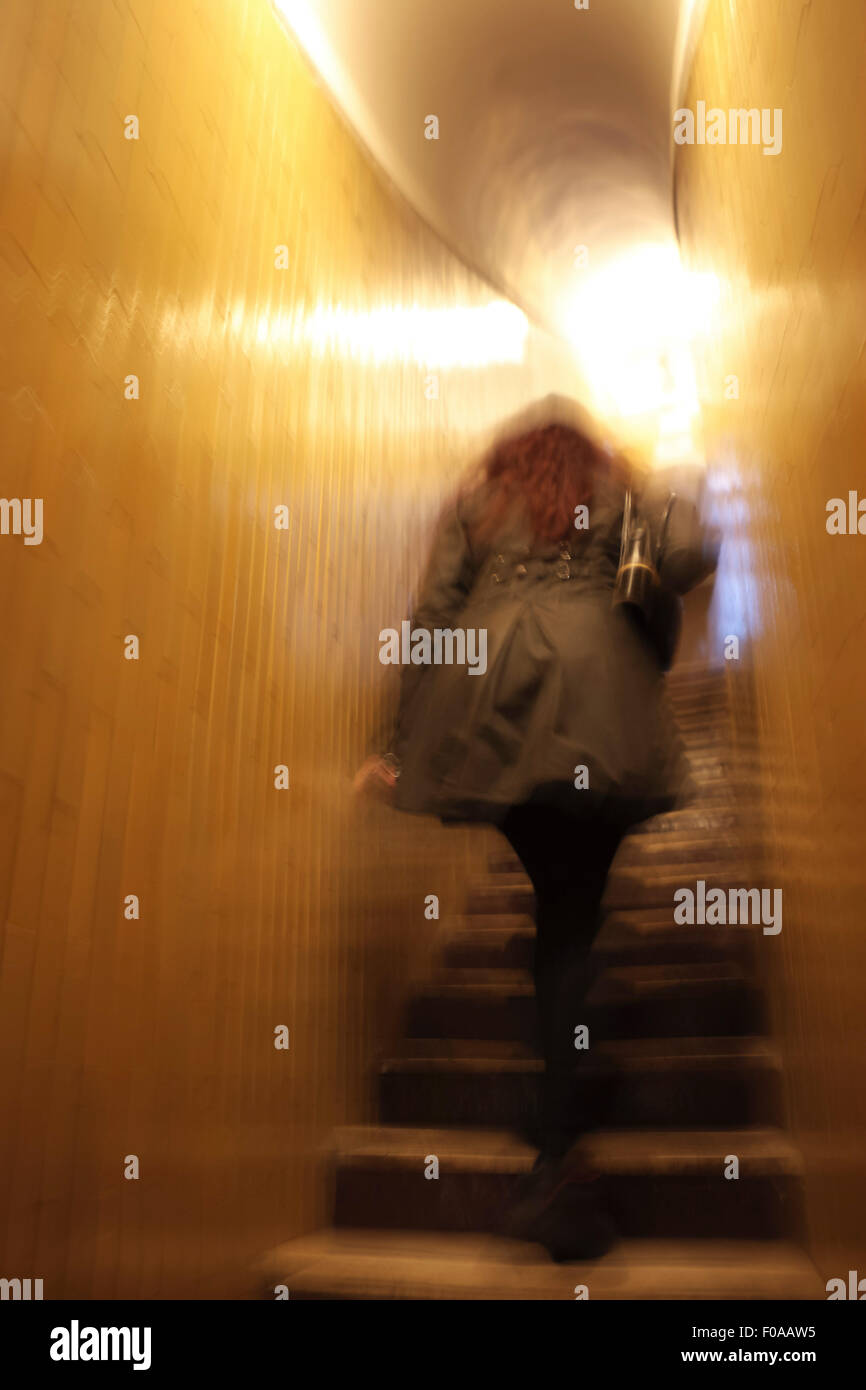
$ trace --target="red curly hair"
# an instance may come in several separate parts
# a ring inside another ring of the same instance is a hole
[[[578,428],[560,423],[549,423],[501,441],[490,451],[481,473],[489,496],[477,531],[483,539],[495,533],[513,508],[522,503],[536,539],[541,542],[556,543],[574,535],[575,507],[589,504],[598,478],[622,471],[622,464]]]

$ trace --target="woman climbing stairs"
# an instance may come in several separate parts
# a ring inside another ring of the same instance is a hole
[[[535,1102],[542,1065],[533,1051],[532,894],[508,846],[494,849],[486,876],[468,889],[465,921],[444,948],[440,969],[408,1004],[406,1037],[378,1071],[380,1125],[345,1128],[336,1134],[334,1227],[275,1249],[264,1262],[264,1285],[287,1285],[291,1298],[396,1299],[575,1299],[575,1290],[603,1299],[798,1299],[824,1296],[816,1272],[802,1251],[801,1160],[784,1129],[781,1064],[766,1030],[762,952],[773,944],[757,925],[677,926],[673,914],[674,891],[703,878],[708,888],[761,884],[754,796],[743,767],[733,766],[725,675],[689,667],[669,677],[669,689],[699,792],[691,807],[646,823],[624,841],[608,882],[606,919],[594,949],[596,977],[585,1008],[592,1040],[578,1084],[602,1099],[603,1126],[582,1141],[622,1240],[598,1261],[557,1265],[538,1247],[495,1236],[518,1180],[530,1170],[536,1151],[522,1136]]]

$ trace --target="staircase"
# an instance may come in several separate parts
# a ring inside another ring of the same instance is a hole
[[[669,689],[699,792],[692,807],[648,822],[624,841],[608,883],[605,922],[596,945],[598,971],[586,1010],[593,1044],[580,1083],[604,1099],[604,1126],[585,1141],[622,1240],[606,1257],[592,1263],[555,1265],[540,1247],[496,1238],[495,1231],[518,1178],[531,1168],[535,1151],[518,1136],[537,1095],[541,1065],[528,1043],[533,1021],[531,889],[504,840],[484,879],[469,887],[465,923],[445,948],[441,966],[408,1006],[406,1038],[379,1071],[380,1125],[346,1128],[335,1136],[335,1228],[290,1242],[269,1254],[262,1267],[265,1288],[286,1284],[293,1299],[574,1299],[577,1285],[595,1299],[804,1299],[824,1297],[816,1271],[802,1252],[801,1162],[783,1127],[780,1060],[766,1032],[761,953],[777,944],[757,926],[675,926],[672,895],[677,887],[762,886],[754,810],[745,767],[734,766],[725,675],[687,667],[669,677]],[[724,1177],[730,1154],[740,1160],[737,1180]],[[424,1177],[435,1155],[439,1178]]]

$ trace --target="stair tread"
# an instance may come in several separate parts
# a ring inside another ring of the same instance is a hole
[[[802,1174],[802,1158],[784,1131],[773,1127],[708,1130],[597,1130],[581,1141],[585,1152],[603,1173],[705,1173],[710,1164],[715,1168],[731,1152],[766,1174]],[[416,1126],[348,1126],[335,1131],[335,1148],[342,1166],[414,1167],[430,1153],[461,1171],[524,1173],[531,1168],[537,1150],[509,1131],[491,1129],[427,1128]]]
[[[695,928],[672,926],[669,922],[663,925],[647,924],[639,928],[621,925],[601,929],[592,950],[599,960],[631,960],[636,964],[643,958],[659,955],[669,956],[672,964],[681,959],[684,964],[700,956],[719,957],[724,960],[742,957],[743,952],[747,951],[758,929],[738,924],[730,927]]]
[[[521,896],[531,896],[533,889],[526,875],[522,872],[511,874],[482,875],[471,879],[468,886],[471,893],[494,893],[501,894],[506,892]]]
[[[517,996],[534,995],[534,987],[531,975],[528,971],[517,969],[477,967],[445,967],[435,971],[420,993],[424,996],[443,996],[487,994],[497,996]]]
[[[465,1056],[457,1057],[431,1055],[423,1057],[398,1057],[388,1059],[379,1069],[384,1073],[405,1073],[452,1072],[458,1074],[473,1072],[502,1074],[508,1072],[529,1073],[542,1071],[543,1064],[541,1058],[528,1056],[514,1057]]]
[[[459,1060],[463,1058],[493,1061],[499,1058],[506,1060],[535,1060],[537,1055],[529,1044],[514,1040],[446,1038],[404,1037],[395,1041],[396,1052],[383,1059],[388,1064],[405,1059],[416,1061],[434,1059]]]
[[[756,888],[761,886],[753,882],[761,870],[744,856],[740,856],[734,861],[700,860],[654,863],[647,861],[637,863],[625,861],[612,867],[609,878],[613,881],[644,882],[655,885],[661,882],[669,882],[672,888],[686,887],[702,879],[710,890],[716,887],[745,887],[747,882]]]
[[[458,931],[446,941],[446,945],[451,945],[455,943],[477,942],[483,944],[488,944],[498,938],[506,939],[519,938],[527,939],[535,936],[535,927],[530,918],[518,926],[505,926],[492,924],[484,926],[471,925]]]
[[[461,919],[462,925],[458,934],[463,931],[470,931],[474,933],[485,933],[489,931],[516,931],[527,929],[534,931],[535,925],[532,915],[528,913],[489,913],[480,915],[464,913]]]
[[[588,1136],[584,1142],[585,1151],[604,1172],[667,1172],[675,1165],[677,1172],[705,1172],[709,1163],[715,1168],[727,1154],[735,1153],[740,1159],[748,1162],[750,1173],[758,1163],[763,1172],[777,1174],[802,1174],[802,1157],[783,1129],[766,1128],[706,1130],[620,1130],[598,1131]]]
[[[694,1037],[653,1038],[607,1041],[597,1044],[594,1050],[615,1058],[622,1063],[672,1065],[679,1063],[708,1064],[721,1060],[749,1063],[754,1061],[778,1063],[780,1059],[779,1051],[765,1037],[750,1035],[733,1035],[721,1037],[702,1036]]]
[[[666,993],[673,989],[683,992],[697,990],[706,985],[753,984],[750,976],[733,960],[721,962],[712,962],[624,965],[613,965],[604,970],[593,987],[591,994],[597,997],[619,996],[625,993]]]
[[[723,1037],[677,1037],[606,1041],[593,1047],[593,1056],[625,1068],[656,1068],[667,1071],[679,1068],[711,1068],[719,1063],[735,1063],[742,1066],[777,1066],[781,1064],[779,1051],[763,1037],[734,1035]],[[541,1059],[524,1046],[515,1043],[509,1051],[486,1052],[487,1040],[457,1040],[453,1045],[460,1051],[447,1051],[438,1040],[413,1040],[407,1040],[407,1047],[419,1042],[426,1044],[423,1052],[414,1051],[388,1058],[379,1066],[382,1072],[422,1073],[432,1071],[459,1073],[469,1071],[494,1073],[513,1072],[535,1073],[542,1067]]]
[[[725,935],[740,929],[748,928],[751,924],[738,922],[728,922],[721,924],[681,924],[674,921],[671,908],[662,906],[629,908],[624,906],[609,909],[599,933],[598,941],[605,935],[624,934],[654,936],[665,934],[687,937]]]
[[[650,862],[675,853],[681,859],[687,861],[699,859],[704,852],[712,850],[717,852],[717,862],[723,862],[721,856],[738,861],[743,854],[748,853],[750,847],[730,840],[724,840],[720,843],[719,833],[704,833],[671,831],[664,837],[650,837],[641,833],[625,837],[619,863]],[[638,855],[644,857],[638,861]]]
[[[639,994],[665,994],[674,990],[682,994],[720,985],[753,985],[751,978],[734,959],[716,962],[614,965],[605,968],[593,986],[589,998],[597,1002],[603,999],[630,997]],[[462,967],[440,967],[421,988],[415,998],[517,998],[534,996],[533,980],[530,971],[512,968]]]
[[[411,1163],[413,1167],[430,1152],[465,1170],[496,1171],[520,1173],[530,1170],[537,1151],[510,1131],[490,1129],[445,1128],[371,1125],[340,1127],[334,1134],[335,1149],[340,1162],[373,1162],[390,1166]]]
[[[330,1229],[296,1239],[271,1252],[260,1265],[261,1275],[273,1284],[286,1283],[291,1296],[307,1294],[346,1298],[575,1300],[575,1284],[586,1283],[592,1299],[823,1299],[825,1295],[818,1273],[803,1251],[789,1242],[749,1240],[624,1240],[605,1256],[590,1263],[554,1264],[538,1246],[489,1236],[429,1232]]]
[[[631,830],[630,834],[635,836],[683,834],[687,830],[700,829],[702,833],[720,833],[731,830],[742,832],[744,825],[744,819],[742,811],[725,810],[712,812],[691,805],[670,811],[649,819]]]

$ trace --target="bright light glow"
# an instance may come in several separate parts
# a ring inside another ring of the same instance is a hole
[[[642,421],[645,436],[654,436],[656,463],[700,461],[694,434],[700,407],[690,345],[693,338],[707,331],[720,293],[716,277],[684,271],[675,244],[643,245],[590,274],[567,306],[568,335],[573,343],[596,410],[620,431],[631,422]]]
[[[496,363],[522,363],[530,324],[521,310],[507,301],[497,300],[478,307],[425,308],[416,304],[391,306],[370,310],[356,310],[337,305],[318,305],[307,311],[300,309],[288,314],[259,314],[255,327],[256,343],[278,349],[288,347],[320,359],[331,356],[377,365],[392,362],[409,362],[428,367],[479,367]]]
[[[701,32],[704,18],[708,5],[708,0],[680,0],[680,5],[671,71],[671,82],[669,108],[673,112],[682,106],[686,85]],[[673,147],[673,123],[671,123],[671,144]],[[733,0],[729,0],[732,13],[734,6]]]
[[[274,9],[290,28],[312,63],[332,91],[343,95],[348,85],[355,94],[354,84],[348,83],[347,75],[340,64],[328,39],[317,17],[306,0],[273,0]]]

